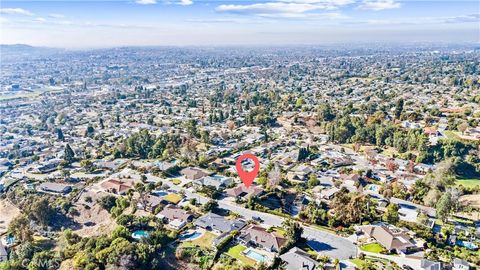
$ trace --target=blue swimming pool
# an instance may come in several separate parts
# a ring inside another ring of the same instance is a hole
[[[255,260],[258,262],[263,262],[267,260],[267,256],[261,254],[251,249],[248,250],[248,251],[244,253],[245,255],[246,256]]]
[[[139,239],[144,238],[149,236],[149,232],[148,232],[144,230],[137,230],[132,233],[132,237],[135,239]]]
[[[189,241],[194,240],[198,238],[202,235],[202,233],[195,231],[191,233],[187,233],[180,235],[180,239],[185,241]]]
[[[168,195],[168,192],[162,191],[153,191],[152,193],[156,196],[160,197]]]

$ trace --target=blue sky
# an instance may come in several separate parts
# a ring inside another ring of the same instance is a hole
[[[241,1],[205,0],[160,0],[62,1],[2,1],[0,9],[0,43],[7,44],[23,43],[34,45],[73,48],[110,47],[116,46],[189,45],[286,45],[379,42],[397,43],[418,42],[480,42],[480,1],[471,0],[463,1],[429,0],[425,1],[377,0],[245,0]]]

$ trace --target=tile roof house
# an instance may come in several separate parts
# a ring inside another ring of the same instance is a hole
[[[318,262],[310,258],[309,254],[302,250],[297,247],[295,247],[291,249],[286,253],[280,256],[281,259],[287,263],[286,270],[316,270],[317,268]]]
[[[228,196],[235,197],[245,197],[247,198],[253,196],[257,196],[263,193],[264,191],[262,187],[252,185],[248,188],[244,185],[242,184],[238,186],[230,189],[226,189],[225,191]]]
[[[8,260],[8,254],[5,248],[1,242],[0,243],[0,262],[4,262]]]
[[[205,229],[215,231],[219,233],[229,232],[233,230],[239,230],[243,228],[247,223],[242,220],[228,220],[221,216],[213,213],[209,213],[199,218],[195,221],[195,225]]]
[[[125,194],[128,190],[132,189],[134,185],[131,181],[126,182],[119,180],[113,179],[109,179],[111,180],[106,181],[101,184],[101,187],[105,189],[105,191],[120,195],[121,195]]]
[[[240,234],[237,239],[242,243],[247,244],[253,244],[261,247],[269,251],[278,252],[281,248],[283,246],[287,243],[287,239],[274,233],[275,232],[269,232],[264,228],[257,225],[252,224],[241,230]]]
[[[209,173],[205,172],[205,171],[198,168],[194,168],[190,167],[188,168],[183,169],[179,172],[187,179],[193,180],[197,180],[204,177],[209,175]]]
[[[391,226],[381,225],[368,225],[366,226],[362,226],[361,229],[366,235],[373,238],[381,245],[385,248],[390,251],[394,250],[398,252],[405,253],[409,249],[415,247],[414,243],[412,243],[410,236],[402,229]]]

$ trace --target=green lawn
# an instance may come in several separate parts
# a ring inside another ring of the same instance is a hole
[[[230,248],[227,252],[227,254],[236,259],[249,266],[254,267],[256,263],[256,261],[241,254],[247,247],[244,246],[239,244]]]
[[[461,185],[468,188],[474,188],[476,186],[480,186],[480,179],[465,179],[461,178],[456,180],[457,185]]]
[[[377,243],[370,243],[372,244],[368,244],[360,246],[360,249],[367,252],[378,253],[379,253],[385,249],[379,244]]]
[[[354,258],[356,259],[351,259],[350,261],[355,264],[358,268],[362,268],[365,263],[364,261],[358,258]]]
[[[163,197],[163,199],[174,204],[178,204],[182,198],[179,195],[172,193],[169,194]]]
[[[286,231],[282,228],[276,227],[272,227],[272,231],[279,235],[280,236],[285,237],[286,235]]]
[[[171,179],[170,182],[176,185],[177,185],[181,184],[181,180],[177,179]]]
[[[214,234],[210,232],[205,232],[204,235],[199,238],[192,241],[186,241],[182,242],[181,246],[184,247],[195,247],[197,246],[202,247],[208,249],[213,249],[213,241],[217,236]]]

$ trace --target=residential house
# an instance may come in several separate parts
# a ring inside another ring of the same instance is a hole
[[[453,264],[452,269],[453,270],[468,270],[470,269],[470,265],[469,265],[468,261],[462,260],[463,259],[454,258],[452,264]]]
[[[221,234],[222,233],[229,232],[233,230],[237,230],[238,231],[243,228],[246,224],[246,222],[242,220],[237,219],[233,220],[228,220],[221,216],[213,213],[209,213],[199,218],[195,221],[195,225],[202,228],[216,232]]]
[[[167,205],[158,215],[157,213],[157,217],[168,222],[169,226],[173,228],[178,230],[184,227],[187,223],[192,221],[193,217],[192,213],[174,205]]]
[[[251,244],[261,247],[268,251],[277,252],[287,243],[287,239],[281,236],[280,236],[273,232],[269,232],[264,228],[255,224],[251,224],[245,228],[240,231],[240,235],[237,237],[238,241],[246,245]]]
[[[46,182],[45,183],[41,183],[39,186],[39,190],[42,191],[54,193],[62,195],[67,194],[72,191],[72,187],[70,185],[58,183]]]
[[[415,247],[414,243],[412,242],[411,237],[407,234],[405,230],[393,226],[379,225],[368,225],[360,227],[364,234],[374,239],[381,245],[386,249],[390,251],[396,251],[399,253],[406,253],[410,249]]]
[[[106,192],[108,192],[116,194],[121,195],[125,194],[128,190],[132,189],[134,185],[132,181],[123,181],[114,179],[110,179],[102,183],[101,186]]]
[[[147,195],[143,198],[144,199],[140,198],[137,204],[137,208],[140,209],[145,209],[145,210],[150,212],[154,212],[156,208],[160,206],[164,200],[160,197],[155,196],[151,195]]]
[[[442,268],[442,266],[440,262],[431,261],[426,259],[422,259],[420,263],[420,268],[423,270],[441,270]]]
[[[233,188],[227,189],[225,191],[228,196],[235,197],[241,197],[248,198],[252,196],[258,196],[264,192],[263,188],[262,188],[258,186],[251,185],[248,189],[245,185],[242,184],[238,186]]]
[[[206,186],[212,186],[216,188],[217,189],[222,189],[227,187],[234,183],[233,179],[219,175],[215,175],[211,176],[207,176],[202,178],[197,181],[193,182],[193,185],[197,187]]]
[[[292,170],[292,171],[287,172],[287,174],[286,176],[289,181],[307,181],[310,174],[314,172],[312,168],[308,166],[304,165],[300,165]]]
[[[180,172],[186,179],[195,180],[197,180],[204,177],[209,175],[209,173],[208,173],[203,170],[202,169],[189,167],[189,168],[182,169]]]
[[[287,263],[286,268],[286,270],[316,270],[317,268],[318,262],[310,258],[309,254],[302,250],[297,247],[295,247],[291,249],[286,253],[280,256],[280,257],[283,261]]]

